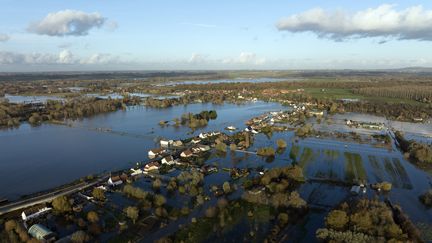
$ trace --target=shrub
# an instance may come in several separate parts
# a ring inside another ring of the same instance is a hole
[[[282,139],[278,139],[276,143],[277,143],[278,148],[286,148],[287,146],[287,145],[286,141]]]
[[[124,211],[127,217],[129,217],[133,222],[134,223],[135,223],[139,216],[139,210],[138,208],[133,206],[130,206],[126,208],[125,207]]]
[[[430,190],[429,190],[423,194],[424,195],[419,196],[419,200],[426,206],[428,207],[432,207],[432,189]]]
[[[105,199],[105,197],[104,190],[100,188],[94,188],[92,192],[92,196],[96,199],[102,201],[106,200]]]
[[[72,210],[71,204],[66,196],[61,196],[56,198],[52,201],[52,205],[54,209],[55,210],[59,212],[67,212]]]
[[[87,217],[88,221],[94,223],[98,222],[99,220],[98,214],[94,211],[90,211],[89,213],[88,211]]]
[[[332,210],[326,218],[326,223],[327,227],[339,230],[343,229],[347,223],[348,223],[349,219],[346,212],[339,210]]]
[[[257,151],[257,155],[269,157],[274,157],[275,155],[275,150],[271,147],[262,147],[264,148],[259,148]]]

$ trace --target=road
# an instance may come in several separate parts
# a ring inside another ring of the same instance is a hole
[[[51,192],[41,195],[34,197],[13,202],[7,204],[0,207],[0,215],[2,215],[13,211],[18,210],[42,203],[50,202],[57,197],[72,194],[83,190],[87,188],[95,185],[103,181],[106,181],[109,177],[109,175],[104,175],[95,181],[90,183],[85,183],[85,182]]]

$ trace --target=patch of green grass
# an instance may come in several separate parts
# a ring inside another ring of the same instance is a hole
[[[347,152],[345,152],[345,159],[346,159],[345,163],[345,167],[346,173],[345,178],[349,181],[365,181],[367,178],[366,173],[361,156],[358,154],[351,153]]]
[[[359,94],[354,94],[350,89],[336,88],[324,88],[324,92],[322,88],[305,88],[305,93],[306,93],[315,98],[324,99],[331,99],[335,100],[344,99],[357,99],[361,100],[378,102],[397,103],[403,103],[417,105],[423,105],[425,104],[414,100],[407,99],[393,98],[378,96],[366,96]]]
[[[304,148],[302,154],[299,161],[299,166],[304,169],[308,163],[310,163],[313,159],[313,150],[311,148],[305,147]]]

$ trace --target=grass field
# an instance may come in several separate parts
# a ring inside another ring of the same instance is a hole
[[[326,88],[327,89],[315,88],[304,88],[305,92],[315,98],[324,99],[322,98],[331,99],[336,99],[334,100],[343,99],[356,99],[368,101],[384,102],[391,103],[404,103],[418,105],[423,105],[425,104],[414,100],[395,98],[384,97],[366,96],[355,94],[349,89],[334,88],[330,89]]]

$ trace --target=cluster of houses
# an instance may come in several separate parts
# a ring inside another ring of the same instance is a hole
[[[376,130],[383,130],[384,128],[384,124],[382,123],[363,122],[359,122],[351,120],[346,120],[346,125],[350,127],[362,128]]]

